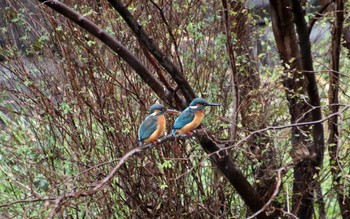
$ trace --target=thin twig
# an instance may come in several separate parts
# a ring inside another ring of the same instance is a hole
[[[152,4],[156,7],[159,12],[162,19],[164,23],[167,28],[167,30],[171,40],[172,40],[175,48],[175,51],[178,62],[180,68],[180,72],[182,73],[184,72],[183,67],[180,56],[179,51],[179,47],[175,37],[173,33],[173,31],[170,25],[163,12],[163,10],[157,3],[152,0],[150,0]]]
[[[323,123],[333,117],[336,116],[342,115],[344,111],[348,110],[350,107],[350,105],[344,105],[345,107],[341,110],[338,111],[338,112],[330,114],[322,119],[314,121],[297,123],[284,125],[278,126],[269,126],[265,128],[251,132],[249,135],[237,142],[237,143],[230,146],[224,148],[220,148],[220,150],[208,155],[210,156],[219,152],[220,151],[227,150],[236,147],[246,141],[254,135],[259,133],[271,130],[278,130],[295,127],[302,126],[312,125],[319,124]]]
[[[254,214],[247,218],[245,219],[251,219],[258,215],[264,211],[266,210],[266,209],[271,203],[274,199],[278,193],[281,185],[282,180],[281,179],[281,172],[286,169],[283,167],[282,167],[277,170],[277,182],[276,187],[273,193],[270,198],[262,208],[258,211],[254,213]]]
[[[0,208],[2,208],[9,207],[9,206],[21,203],[29,203],[34,202],[49,201],[56,199],[54,198],[35,198],[31,199],[17,200],[16,201],[5,203],[7,204],[0,204]]]
[[[314,25],[315,24],[317,20],[321,19],[324,15],[324,13],[328,7],[331,3],[331,1],[328,2],[324,5],[322,7],[318,12],[316,12],[315,16],[311,19],[308,25],[309,33],[310,34]]]
[[[101,180],[96,184],[89,185],[93,188],[86,191],[81,191],[71,192],[65,193],[55,198],[50,198],[50,200],[54,200],[54,206],[52,209],[48,218],[54,218],[54,217],[65,203],[70,199],[92,195],[101,190],[102,190],[111,183],[113,179],[117,172],[124,163],[131,157],[136,154],[144,151],[154,146],[154,144],[150,143],[148,144],[142,145],[133,149],[125,154],[119,161],[117,165],[110,171],[108,175]],[[168,135],[162,138],[157,141],[157,145],[170,141],[186,139],[194,136],[198,136],[202,135],[207,134],[205,129],[201,129],[196,131],[191,135],[182,134],[176,135]]]
[[[100,40],[116,53],[135,70],[135,71],[152,89],[160,98],[166,102],[171,102],[171,92],[163,87],[163,83],[156,78],[135,55],[113,36],[106,32],[105,30],[98,26],[90,20],[72,9],[63,3],[57,0],[37,0],[40,2],[51,8],[57,12],[63,15],[75,23],[83,28],[91,34]]]
[[[233,98],[232,105],[232,110],[233,110],[231,119],[232,119],[233,124],[232,122],[230,130],[230,136],[231,134],[230,140],[234,140],[236,137],[236,125],[239,100],[238,89],[238,80],[237,75],[236,60],[235,58],[233,45],[231,31],[230,26],[232,25],[230,20],[229,11],[228,7],[227,0],[222,0],[223,12],[223,20],[225,29],[226,39],[226,44],[229,61],[232,73],[231,77],[232,87],[232,94]]]

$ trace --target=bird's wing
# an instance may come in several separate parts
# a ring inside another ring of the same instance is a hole
[[[183,111],[175,121],[173,126],[173,130],[177,130],[180,129],[192,121],[193,121],[193,120],[195,116],[194,112],[188,111],[190,110],[187,110]]]
[[[152,115],[149,115],[140,126],[140,127],[138,131],[138,140],[141,141],[148,138],[154,131],[156,131],[158,123],[157,122],[157,117]]]

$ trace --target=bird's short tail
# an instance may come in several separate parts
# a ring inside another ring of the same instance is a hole
[[[172,130],[171,134],[174,135],[176,135],[177,129],[172,129]]]

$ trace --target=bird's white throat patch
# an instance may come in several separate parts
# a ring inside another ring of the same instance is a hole
[[[191,109],[197,109],[199,107],[197,106],[190,106]]]

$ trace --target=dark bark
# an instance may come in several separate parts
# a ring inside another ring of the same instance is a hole
[[[322,118],[322,114],[320,106],[320,99],[318,91],[317,84],[313,68],[313,63],[311,51],[311,46],[309,38],[309,29],[306,22],[305,17],[304,11],[299,0],[292,0],[292,9],[294,13],[294,20],[296,27],[298,35],[298,41],[300,50],[301,58],[302,70],[306,80],[307,90],[309,101],[313,108],[311,112],[312,121],[316,121]],[[306,193],[302,199],[301,207],[299,214],[301,218],[312,218],[313,210],[313,202],[314,190],[317,182],[313,179],[314,175],[319,173],[319,167],[321,167],[323,161],[325,144],[324,146],[324,133],[322,124],[316,124],[312,126],[312,131],[313,147],[309,149],[313,157],[314,155],[313,161],[307,165],[308,171],[307,175],[311,175],[302,183],[307,183],[313,186],[314,188],[310,188]],[[304,178],[303,176],[300,178]]]
[[[223,12],[223,21],[225,29],[226,41],[226,47],[229,59],[229,63],[231,68],[232,73],[231,77],[232,91],[232,112],[231,121],[230,136],[230,140],[235,140],[236,138],[236,126],[237,122],[238,112],[237,113],[239,103],[238,86],[237,72],[235,55],[233,45],[231,33],[231,20],[229,14],[229,10],[228,5],[226,0],[222,0]]]
[[[71,20],[93,35],[100,40],[115,52],[133,68],[136,72],[152,89],[161,99],[167,102],[171,102],[172,98],[169,90],[164,90],[163,85],[157,78],[153,76],[143,64],[125,47],[121,43],[98,26],[78,13],[59,1],[52,1],[38,0],[41,2],[55,10]]]
[[[161,50],[157,47],[153,41],[144,30],[140,24],[136,20],[124,5],[118,0],[107,0],[115,9],[121,16],[128,25],[129,27],[134,33],[137,38],[148,50],[157,60],[162,67],[168,72],[178,85],[187,101],[189,102],[196,97],[194,92],[188,82],[185,78],[182,72],[179,71],[177,67],[173,64],[167,56],[161,52]]]
[[[344,42],[345,43],[341,44],[349,50],[348,53],[348,59],[350,56],[350,27],[344,27],[342,31],[343,35]],[[350,20],[350,19],[346,19],[349,20]]]
[[[148,71],[140,61],[115,39],[90,21],[62,3],[57,0],[38,0],[76,23],[107,45],[129,64],[156,93],[165,102],[170,101],[172,96],[170,91],[159,90],[161,86],[162,90],[162,83],[151,74]],[[213,161],[241,196],[248,207],[254,212],[260,210],[264,205],[263,201],[240,170],[236,166],[229,155],[226,153],[221,152],[220,155],[215,152],[221,149],[209,136],[205,137],[199,138],[201,145],[207,153],[212,153],[211,158]],[[152,41],[142,29],[140,25],[136,23],[131,14],[123,7],[121,9],[124,14],[129,21],[137,37],[146,47],[152,55],[154,55],[157,60],[172,76],[179,85],[188,102],[195,96],[192,89],[189,85],[187,81],[171,62],[157,50]],[[257,216],[259,218],[271,218],[263,212]],[[180,107],[186,107],[183,103]],[[118,2],[110,0],[110,2]],[[85,194],[89,195],[90,193]]]
[[[340,54],[341,48],[341,38],[343,29],[344,15],[344,4],[343,0],[335,0],[335,6],[334,10],[335,16],[334,21],[332,29],[332,49],[331,70],[329,73],[330,82],[329,89],[329,103],[330,113],[337,113],[339,110],[339,84],[340,80],[339,69]],[[344,186],[342,182],[341,169],[341,164],[338,159],[339,142],[338,141],[339,134],[338,125],[338,115],[330,119],[328,123],[329,129],[329,137],[328,141],[329,149],[330,161],[330,165],[334,181],[333,185],[337,194],[338,202],[343,219],[350,218],[350,199],[349,195],[345,194],[343,190]]]
[[[259,210],[264,206],[264,202],[256,191],[251,184],[247,181],[245,176],[243,174],[237,167],[230,156],[224,151],[217,153],[217,151],[221,149],[220,145],[216,144],[215,142],[211,140],[206,137],[198,137],[199,141],[200,141],[201,145],[205,145],[204,150],[209,154],[211,154],[210,159],[216,164],[218,168],[227,178],[245,202],[249,207],[253,213]],[[257,216],[257,218],[275,218],[272,216],[267,216],[265,211]]]
[[[347,55],[349,59],[350,55],[350,26],[346,25],[345,27],[345,24],[342,28],[342,37],[344,41],[342,44],[346,49],[347,47],[348,53]],[[348,17],[345,19],[345,23],[349,23],[350,21],[350,19]],[[326,4],[326,2],[322,1],[323,4]],[[337,5],[337,3],[335,0],[334,3],[335,1]]]
[[[324,196],[322,190],[320,181],[319,183],[318,181],[315,189],[317,191],[315,191],[317,199],[316,203],[319,205],[319,219],[326,219],[327,217],[326,211],[325,204]]]
[[[327,2],[325,2],[325,3],[322,7],[309,22],[308,26],[308,30],[309,34],[309,36],[311,32],[315,23],[319,20],[323,18],[322,17],[326,14],[325,13],[330,5],[331,5],[331,2],[329,1]]]
[[[342,36],[343,40],[342,45],[343,46],[346,48],[347,48],[348,52],[347,56],[350,57],[350,28],[348,25],[344,25],[342,28]],[[322,4],[321,12],[322,8],[325,8],[324,12],[329,12],[334,11],[334,6],[337,4],[336,1],[322,0],[321,1],[321,6]],[[345,23],[349,23],[350,19],[348,18],[346,18],[345,21]],[[334,2],[335,4],[332,3]],[[310,31],[311,33],[311,28]]]
[[[226,0],[223,0],[223,19],[226,31],[228,52],[231,55],[230,60],[231,67],[234,75],[234,83],[236,96],[232,98],[237,100],[236,106],[240,106],[236,116],[240,113],[242,128],[248,134],[256,130],[265,129],[268,122],[267,114],[263,95],[255,95],[257,90],[260,89],[260,79],[257,71],[258,67],[255,61],[257,59],[253,49],[256,42],[254,39],[255,35],[254,30],[253,19],[249,19],[249,12],[242,2],[236,1],[232,1],[227,5]],[[271,170],[278,168],[276,160],[274,147],[267,146],[270,140],[266,132],[256,134],[247,140],[247,144],[252,155],[256,157],[252,160],[257,161],[257,165],[252,164],[256,183],[254,185],[259,195],[266,201],[270,198],[275,187],[276,183],[276,179]],[[234,46],[231,38],[231,31],[236,34]],[[236,62],[234,54],[240,58]],[[273,204],[278,205],[277,201]],[[245,62],[240,62],[241,59]],[[228,13],[232,11],[233,13]]]
[[[285,72],[283,76],[283,84],[286,89],[286,94],[289,105],[289,110],[291,117],[291,124],[301,120],[304,122],[310,119],[302,114],[310,108],[305,103],[298,98],[304,93],[304,79],[302,74],[297,70],[301,68],[300,57],[297,42],[297,38],[294,26],[292,22],[291,2],[289,1],[270,0],[272,23],[273,30],[278,50],[285,69]],[[303,183],[303,180],[313,176],[309,173],[307,174],[303,171],[308,169],[308,166],[306,162],[301,162],[296,165],[294,172],[293,197],[293,213],[300,216],[299,211],[301,206],[308,203],[302,204],[302,199],[307,189],[308,185]],[[301,132],[301,129],[293,128],[292,131],[292,145],[293,147],[292,156],[294,160],[300,160],[299,155],[307,154],[307,142],[304,136]],[[306,132],[309,128],[305,126],[302,130]]]
[[[287,96],[292,123],[302,120],[305,121],[315,121],[322,118],[319,96],[315,76],[313,70],[310,41],[309,40],[309,30],[306,23],[300,1],[295,0],[287,1],[270,0],[272,21],[275,38],[279,52],[287,73],[284,77],[284,85],[287,89]],[[317,182],[313,179],[314,175],[318,173],[318,167],[322,164],[324,149],[324,141],[323,126],[319,124],[312,125],[312,135],[307,127],[303,130],[304,134],[298,129],[292,129],[292,141],[293,149],[292,156],[297,163],[294,169],[293,200],[293,213],[298,215],[301,218],[312,218],[313,212],[314,192]],[[309,98],[307,104],[301,97],[306,91]],[[312,142],[304,136],[305,132],[312,136]],[[310,113],[306,113],[311,109],[308,103],[313,107]]]
[[[320,106],[320,99],[318,91],[316,79],[313,68],[313,63],[311,51],[311,46],[309,38],[309,31],[304,15],[304,11],[301,5],[299,0],[292,0],[292,7],[294,14],[294,18],[298,35],[298,41],[300,50],[301,58],[302,70],[304,75],[307,82],[307,91],[309,98],[310,104],[315,108],[311,111],[312,121],[318,120],[322,118],[322,114]],[[313,134],[314,145],[312,153],[315,153],[315,165],[319,166],[322,164],[324,155],[324,133],[322,124],[314,124],[312,136]]]

